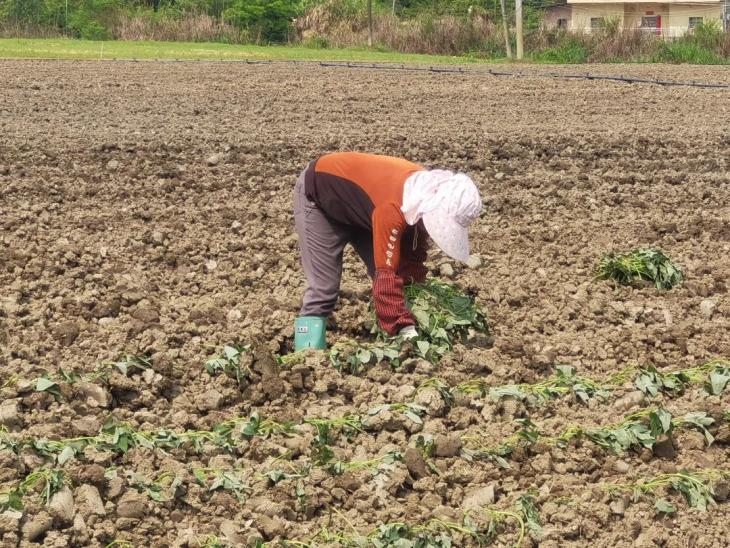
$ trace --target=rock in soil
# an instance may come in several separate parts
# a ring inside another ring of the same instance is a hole
[[[137,519],[141,518],[145,515],[147,507],[147,497],[133,490],[127,490],[117,503],[117,513],[118,517]]]
[[[24,524],[22,529],[24,538],[32,542],[39,540],[51,527],[53,521],[50,515],[45,512],[41,512],[34,516],[33,516]]]
[[[439,267],[440,275],[446,278],[450,278],[454,276],[454,270],[453,266],[449,263],[444,263]]]
[[[730,496],[730,481],[724,480],[716,480],[712,485],[712,489],[714,493],[714,497],[716,501],[721,502],[725,502]]]
[[[84,516],[93,515],[105,515],[106,511],[99,492],[96,486],[88,484],[85,484],[78,487],[75,492],[75,498],[79,512]]]
[[[77,388],[80,394],[81,394],[86,398],[86,402],[92,407],[108,408],[111,402],[111,394],[103,387],[97,384],[87,382],[79,383]]]
[[[717,302],[711,299],[706,299],[700,302],[700,311],[703,316],[710,319],[713,315],[716,307],[717,306]]]
[[[619,473],[623,474],[627,473],[630,469],[631,468],[629,464],[625,461],[621,460],[617,460],[614,465],[614,470]]]
[[[420,450],[410,446],[404,453],[404,462],[411,476],[415,479],[420,479],[429,475],[429,473],[426,462]]]
[[[434,454],[438,457],[454,457],[460,454],[462,446],[462,440],[458,434],[451,434],[447,435],[439,435],[434,438]]]
[[[622,496],[612,500],[609,505],[610,509],[613,514],[623,516],[629,503],[629,496]]]
[[[270,540],[278,536],[283,536],[286,531],[286,525],[284,521],[278,517],[271,517],[264,515],[259,515],[255,523],[256,527],[262,532],[266,540]]]
[[[482,264],[482,260],[480,256],[475,254],[470,256],[466,262],[466,266],[470,269],[478,269]]]
[[[643,404],[645,401],[645,396],[642,392],[637,390],[638,391],[633,391],[627,394],[621,398],[615,401],[614,406],[618,411],[623,412],[627,411],[636,406],[644,405]]]
[[[15,426],[19,424],[19,413],[20,411],[19,400],[9,400],[0,404],[0,424],[9,427]]]
[[[14,510],[6,510],[0,514],[0,538],[3,533],[16,533],[19,529],[22,516],[22,513]]]
[[[204,411],[212,411],[218,409],[223,405],[224,397],[217,389],[211,389],[199,395],[196,400],[196,405],[199,410]]]
[[[722,424],[713,432],[716,442],[723,444],[730,444],[730,425],[726,424]]]
[[[69,487],[64,487],[64,488],[52,496],[49,503],[49,514],[60,524],[66,526],[73,523],[75,512],[75,506],[73,493]]]
[[[206,159],[206,163],[210,166],[215,166],[222,162],[226,157],[225,153],[220,152],[211,155]]]
[[[438,390],[430,388],[428,388],[418,392],[415,397],[415,402],[420,405],[425,406],[429,415],[435,417],[439,417],[443,415],[447,409],[447,406]]]
[[[484,507],[491,505],[495,502],[495,490],[494,485],[491,484],[484,487],[478,488],[467,493],[462,504],[465,510],[478,510]]]
[[[54,327],[53,333],[56,339],[64,346],[71,346],[80,334],[80,330],[77,324],[73,322],[64,322]]]
[[[243,530],[237,523],[229,519],[225,519],[221,522],[220,531],[223,537],[230,543],[235,546],[244,546],[246,542],[246,538],[241,531]]]
[[[675,459],[677,452],[672,439],[670,438],[665,439],[657,442],[653,447],[653,452],[656,457],[668,459]]]

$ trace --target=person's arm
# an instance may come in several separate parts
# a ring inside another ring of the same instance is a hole
[[[416,283],[424,283],[429,270],[424,264],[427,258],[428,242],[427,233],[421,222],[420,222],[413,227],[409,227],[406,231],[401,243],[401,259],[397,274],[403,279],[405,284]]]
[[[372,213],[374,256],[376,271],[373,280],[373,297],[377,318],[381,328],[390,335],[397,335],[404,327],[416,325],[415,319],[405,304],[405,299],[403,294],[404,282],[403,278],[397,274],[400,264],[400,256],[404,231],[407,226],[400,210],[396,204],[385,204],[376,208]]]

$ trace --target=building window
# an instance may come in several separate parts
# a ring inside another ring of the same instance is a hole
[[[688,27],[690,30],[703,23],[703,17],[689,17],[689,27]]]
[[[557,21],[557,27],[558,29],[562,29],[564,30],[568,28],[567,22],[567,18],[559,18]]]
[[[597,30],[602,28],[603,26],[603,19],[604,18],[601,17],[597,18],[591,18],[590,21],[590,26],[591,30]]]
[[[648,29],[655,30],[658,26],[658,20],[657,16],[645,16],[641,18],[641,24],[640,28],[644,29]]]

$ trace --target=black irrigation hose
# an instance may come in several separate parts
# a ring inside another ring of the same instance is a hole
[[[336,63],[320,62],[320,66],[327,67],[350,68],[361,68],[395,70],[414,71],[422,71],[438,73],[487,74],[493,76],[511,76],[515,77],[536,76],[560,79],[578,79],[612,81],[628,83],[647,84],[666,86],[677,86],[718,89],[730,89],[730,84],[677,81],[606,75],[584,74],[538,73],[513,72],[505,71],[464,69],[460,67],[449,68],[427,67],[408,67],[400,65],[367,64],[357,63]]]
[[[318,64],[323,67],[357,69],[396,70],[412,72],[447,73],[499,76],[524,77],[542,77],[558,79],[577,80],[581,79],[591,81],[596,80],[622,82],[632,84],[649,84],[670,87],[691,87],[705,89],[730,89],[730,84],[689,81],[679,81],[610,75],[558,73],[554,72],[537,72],[507,71],[471,69],[460,67],[412,66],[389,64],[315,61],[305,60],[228,60],[204,59],[196,60],[174,59],[149,59],[145,61],[176,63],[194,62],[199,63],[240,63],[248,65],[264,65],[283,64],[306,65]],[[0,61],[79,61],[75,59],[34,58],[36,59],[0,59]],[[103,59],[103,61],[132,62],[141,62],[137,59]],[[81,59],[85,61],[97,62],[92,59]]]

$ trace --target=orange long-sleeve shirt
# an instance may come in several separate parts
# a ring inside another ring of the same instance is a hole
[[[393,334],[406,325],[413,325],[415,321],[405,305],[402,290],[405,281],[421,281],[425,274],[423,263],[426,257],[426,233],[419,238],[416,227],[408,226],[401,210],[404,185],[409,176],[418,171],[425,170],[422,166],[400,158],[353,152],[343,152],[324,155],[311,163],[305,175],[305,191],[307,198],[315,203],[331,219],[346,226],[372,232],[376,273],[373,283],[373,293],[376,310],[382,328]],[[408,245],[407,249],[402,249],[405,241]]]

